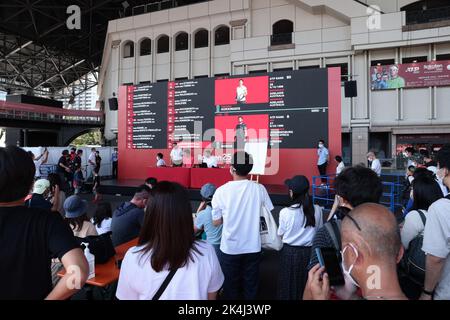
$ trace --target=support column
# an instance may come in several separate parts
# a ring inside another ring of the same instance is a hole
[[[352,164],[355,165],[362,164],[367,164],[367,157],[369,141],[369,127],[352,127]]]

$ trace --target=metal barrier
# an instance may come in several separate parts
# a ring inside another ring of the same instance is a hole
[[[325,176],[313,176],[312,193],[313,203],[331,207],[334,203],[336,191],[334,187],[334,182],[336,178],[336,175],[329,175]],[[401,205],[398,200],[399,196],[401,201],[401,194],[402,193],[398,194],[398,185],[393,182],[387,182],[382,182],[383,186],[383,190],[382,197],[380,203],[388,207],[394,213],[397,205]],[[326,183],[322,185],[322,179],[326,179]]]

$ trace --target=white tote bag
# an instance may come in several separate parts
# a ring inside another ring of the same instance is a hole
[[[261,245],[263,249],[281,251],[283,244],[281,239],[282,238],[278,236],[277,231],[278,228],[271,212],[265,206],[264,202],[262,201],[260,211],[260,227]],[[261,198],[264,199],[264,197]]]

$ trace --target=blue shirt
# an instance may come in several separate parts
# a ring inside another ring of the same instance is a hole
[[[318,165],[322,165],[326,163],[328,160],[329,152],[327,148],[323,147],[318,149]]]
[[[200,211],[197,215],[197,217],[195,220],[195,224],[196,228],[204,230],[206,234],[207,238],[207,242],[212,245],[220,245],[221,241],[222,229],[222,225],[215,227],[213,224],[212,214],[212,210],[211,206],[207,206],[204,210]]]
[[[117,162],[118,160],[118,153],[117,152],[113,152],[112,155],[112,162]]]

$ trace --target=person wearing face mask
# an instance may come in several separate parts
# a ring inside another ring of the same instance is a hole
[[[426,254],[426,267],[425,282],[421,299],[424,300],[450,300],[450,214],[450,195],[437,201],[430,206],[428,211],[424,234],[423,245],[422,249]],[[447,189],[450,188],[450,145],[446,145],[437,153],[437,161],[440,174],[440,178],[443,184]]]
[[[325,141],[323,140],[319,140],[318,148],[317,152],[318,156],[318,160],[317,164],[319,173],[321,177],[322,185],[326,184],[327,180],[325,176],[326,176],[327,172],[327,167],[329,160],[329,152],[327,148],[325,146]]]
[[[382,168],[380,160],[378,159],[377,158],[374,152],[369,152],[367,155],[368,160],[371,164],[370,168],[380,177]]]
[[[342,222],[341,234],[342,240],[342,269],[347,282],[346,287],[354,291],[356,287],[360,287],[363,299],[368,300],[407,300],[401,289],[397,274],[397,265],[404,254],[397,223],[395,217],[385,206],[369,203],[356,208],[346,216]],[[307,286],[304,295],[305,300],[328,300],[330,296],[330,287],[326,269],[317,265],[309,272]]]
[[[365,203],[378,203],[382,195],[382,183],[379,177],[371,170],[361,166],[347,168],[336,178],[334,187],[337,195],[335,203],[326,223],[318,230],[313,239],[312,244],[310,263],[308,269],[313,268],[319,261],[316,252],[316,248],[334,248],[338,252],[342,249],[340,236],[341,220],[354,208]]]

